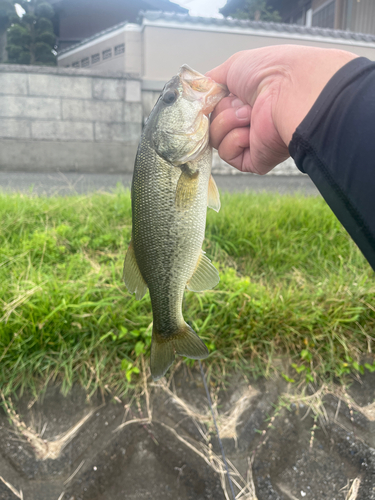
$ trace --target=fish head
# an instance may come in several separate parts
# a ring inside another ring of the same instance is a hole
[[[220,100],[229,93],[226,87],[184,65],[180,69],[179,73],[166,84],[161,95],[152,112],[146,126],[149,130],[152,146],[159,155],[171,164],[178,166],[190,161],[198,159],[205,152],[209,142],[209,115]]]

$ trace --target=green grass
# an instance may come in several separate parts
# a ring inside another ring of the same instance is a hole
[[[286,355],[292,368],[284,375],[288,380],[304,377],[307,381],[322,377],[341,377],[353,370],[375,369],[371,353],[365,368],[360,363],[364,356],[374,350],[375,314],[375,274],[321,198],[261,194],[222,195],[222,208],[219,214],[208,210],[205,249],[220,270],[221,282],[215,290],[203,293],[186,292],[183,309],[185,317],[208,345],[211,355],[206,362],[214,372],[240,369],[254,375],[268,374],[279,366],[278,360]],[[0,387],[5,394],[27,388],[37,391],[40,383],[59,378],[65,392],[77,380],[90,391],[107,386],[113,392],[123,392],[137,384],[142,356],[149,356],[152,317],[149,296],[137,302],[127,291],[121,280],[123,262],[131,232],[130,194],[119,189],[113,194],[96,194],[85,196],[42,198],[17,195],[0,195]]]

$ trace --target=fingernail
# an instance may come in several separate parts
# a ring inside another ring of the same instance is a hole
[[[237,118],[242,119],[248,119],[249,117],[249,109],[247,105],[246,105],[237,109],[235,113]]]
[[[234,107],[240,107],[244,105],[244,103],[238,98],[237,98],[233,100],[231,104],[233,108]]]

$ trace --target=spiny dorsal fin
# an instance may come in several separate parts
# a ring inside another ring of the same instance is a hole
[[[212,174],[210,177],[208,189],[208,202],[207,204],[209,208],[211,208],[217,212],[219,211],[221,206],[219,192],[216,184],[212,176]]]
[[[199,180],[199,171],[197,170],[193,172],[190,171],[188,164],[181,166],[181,174],[178,181],[176,191],[175,200],[176,208],[180,210],[186,210],[190,208],[193,204],[196,198],[198,188]]]
[[[192,291],[197,292],[214,288],[218,284],[220,280],[219,274],[217,270],[213,265],[208,257],[206,257],[203,251],[202,251],[197,263],[194,273],[190,279],[187,283],[188,290]]]
[[[134,251],[133,244],[134,243],[130,242],[127,253],[125,259],[123,273],[123,279],[127,288],[130,293],[135,293],[136,300],[140,300],[146,293],[148,288],[140,272],[135,256]]]

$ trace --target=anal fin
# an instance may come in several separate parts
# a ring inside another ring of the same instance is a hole
[[[125,259],[123,271],[123,279],[127,288],[130,293],[135,293],[136,300],[140,300],[146,293],[148,288],[142,276],[137,263],[132,242],[130,242],[127,253]]]
[[[208,193],[208,202],[207,204],[209,208],[211,208],[217,212],[220,210],[221,205],[219,192],[215,181],[212,175],[211,175],[209,180]]]
[[[197,292],[214,288],[218,284],[220,280],[219,274],[217,270],[213,265],[208,257],[207,258],[202,250],[197,263],[197,265],[193,274],[186,286],[191,291]]]

